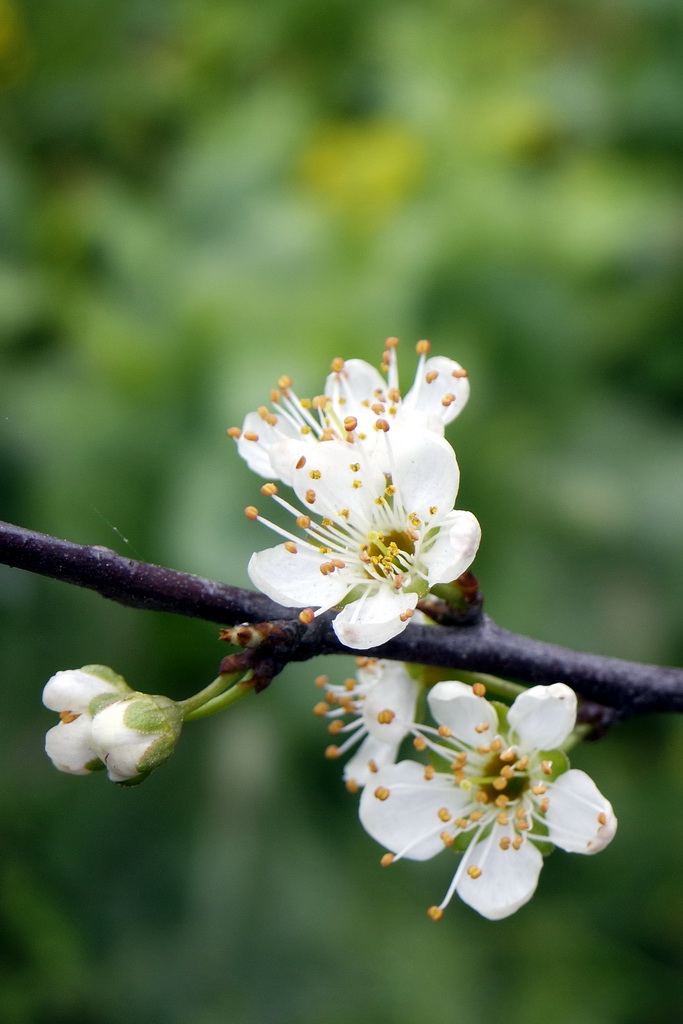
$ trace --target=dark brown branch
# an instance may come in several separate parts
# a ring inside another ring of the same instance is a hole
[[[260,594],[177,571],[126,558],[106,548],[75,544],[0,522],[0,562],[97,591],[101,595],[128,606],[179,614],[228,625],[269,620],[289,620],[286,642],[275,661],[305,660],[318,654],[348,653],[331,629],[332,614],[322,616],[307,627],[298,622],[296,610],[283,608]],[[683,670],[640,664],[578,652],[508,632],[484,615],[478,623],[449,627],[409,626],[402,634],[381,647],[365,652],[398,660],[490,673],[530,683],[565,682],[586,698],[615,709],[620,718],[652,711],[683,712]]]

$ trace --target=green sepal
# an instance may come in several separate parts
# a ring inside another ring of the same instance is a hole
[[[123,722],[129,728],[138,732],[151,733],[170,730],[174,743],[180,733],[183,721],[183,714],[175,702],[166,696],[137,693],[133,698],[129,698],[128,705],[124,711]]]
[[[551,782],[570,769],[570,762],[568,756],[562,751],[557,749],[546,751],[541,751],[536,754],[539,761],[551,761],[552,765],[550,773],[543,777]]]
[[[123,677],[108,666],[94,664],[81,667],[82,671],[99,678],[108,683],[115,686],[122,694],[133,692],[131,688]]]

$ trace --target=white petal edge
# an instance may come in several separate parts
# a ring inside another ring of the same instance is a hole
[[[499,920],[509,916],[530,900],[536,889],[543,862],[542,853],[526,838],[517,851],[511,844],[507,849],[500,848],[500,840],[508,831],[495,825],[490,836],[468,848],[465,855],[469,864],[478,867],[482,874],[475,879],[463,871],[456,890],[461,899],[488,920]]]
[[[521,747],[528,751],[535,750],[550,750],[559,747],[566,739],[574,728],[576,720],[577,699],[575,692],[563,683],[556,683],[549,686],[538,685],[530,688],[516,698],[508,713],[508,725],[518,736]]]
[[[248,564],[248,574],[253,584],[271,599],[287,607],[330,607],[340,602],[347,593],[349,585],[339,570],[324,576],[319,567],[328,557],[301,546],[294,555],[282,544],[253,554]]]
[[[549,805],[545,820],[549,830],[549,840],[555,845],[568,852],[594,854],[605,848],[616,834],[617,820],[611,804],[600,792],[590,776],[578,769],[570,769],[555,781],[549,791]]]
[[[481,527],[475,516],[468,511],[452,510],[439,526],[439,532],[431,548],[422,557],[422,561],[428,573],[428,586],[454,581],[469,567],[474,559],[481,540]]]
[[[456,739],[472,747],[476,747],[485,741],[489,743],[496,736],[498,728],[498,717],[492,704],[483,697],[475,696],[471,687],[459,681],[442,681],[432,687],[428,695],[428,702],[431,714],[440,725],[447,726]]]
[[[400,615],[415,608],[418,598],[417,593],[396,592],[389,582],[379,586],[374,593],[368,593],[356,601],[351,602],[342,609],[333,621],[333,628],[340,641],[349,648],[362,650],[380,646],[400,633],[408,626],[409,618],[402,622]]]

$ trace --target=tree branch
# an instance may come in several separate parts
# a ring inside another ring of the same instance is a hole
[[[76,544],[0,522],[0,562],[92,590],[123,605],[178,614],[231,626],[243,622],[257,623],[269,620],[290,620],[286,642],[280,651],[279,662],[305,660],[318,654],[349,653],[330,628],[334,613],[325,614],[306,627],[298,621],[297,609],[284,608],[259,594],[215,581],[120,556],[108,548]],[[380,647],[362,653],[423,664],[495,674],[529,683],[565,682],[584,697],[615,710],[618,718],[655,711],[683,712],[683,670],[631,662],[584,653],[535,640],[504,630],[485,615],[478,622],[447,627],[434,627],[412,624],[401,634]]]

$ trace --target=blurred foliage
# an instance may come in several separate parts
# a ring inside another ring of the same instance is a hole
[[[43,531],[244,585],[247,552],[271,540],[241,516],[257,489],[224,434],[287,371],[301,394],[317,393],[333,355],[378,358],[385,335],[402,336],[405,381],[411,376],[413,342],[424,336],[470,369],[474,398],[450,432],[464,474],[459,502],[482,520],[485,540],[476,564],[490,613],[506,627],[596,652],[670,664],[683,659],[680,583],[683,573],[683,393],[682,12],[675,0],[466,0],[403,2],[192,0],[0,0],[0,472],[3,518]],[[187,727],[174,761],[135,791],[57,774],[42,755],[41,686],[56,669],[108,662],[141,689],[184,697],[211,679],[222,652],[211,625],[118,608],[89,593],[0,567],[5,692],[13,697],[0,722],[3,786],[0,795],[0,1016],[14,1024],[265,1023],[412,1024],[427,1014],[468,1024],[501,1017],[508,1024],[632,1024],[678,1018],[683,944],[682,836],[673,812],[683,796],[681,725],[665,716],[627,723],[574,756],[615,804],[621,823],[617,841],[595,860],[556,853],[548,860],[535,901],[508,921],[490,925],[456,902],[438,926],[425,917],[448,885],[450,856],[380,872],[378,848],[362,833],[311,708],[316,665],[296,666],[263,695],[220,719]]]

